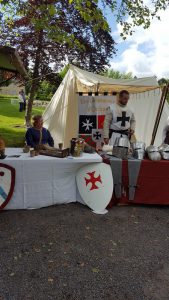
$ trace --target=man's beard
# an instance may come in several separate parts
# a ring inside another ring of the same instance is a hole
[[[125,107],[127,104],[126,102],[126,104],[122,104],[119,100],[118,102],[119,106]]]

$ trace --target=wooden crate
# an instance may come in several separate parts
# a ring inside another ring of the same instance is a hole
[[[69,148],[67,148],[60,150],[61,149],[56,149],[50,150],[52,149],[48,150],[41,150],[40,149],[39,154],[42,155],[48,156],[55,157],[63,158],[69,155]]]

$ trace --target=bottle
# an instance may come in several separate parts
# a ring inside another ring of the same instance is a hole
[[[71,155],[74,155],[74,152],[76,144],[76,138],[72,138],[70,142],[71,145],[70,150]]]

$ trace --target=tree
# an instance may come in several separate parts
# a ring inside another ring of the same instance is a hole
[[[142,25],[144,28],[148,28],[151,24],[151,20],[156,17],[160,20],[160,16],[158,14],[160,10],[166,10],[169,5],[169,1],[163,0],[150,0],[148,4],[142,0],[66,0],[70,8],[74,6],[79,13],[82,18],[87,21],[89,20],[93,21],[95,29],[99,28],[108,29],[108,25],[106,19],[101,11],[108,7],[113,18],[115,18],[116,22],[121,24],[123,28],[121,35],[124,39],[128,34],[132,34],[134,27]],[[29,5],[32,5],[36,3],[39,5],[39,9],[44,10],[42,3],[50,5],[49,10],[50,14],[54,13],[55,5],[61,1],[51,0],[46,0],[42,1],[38,0],[28,0]],[[22,6],[22,0],[0,0],[1,5],[7,10],[11,16],[11,8],[13,4],[18,12]],[[32,15],[32,19],[34,23],[39,22],[39,20],[34,18]],[[44,24],[47,28],[46,18],[43,18],[42,23],[44,20],[46,24]]]
[[[163,78],[162,78],[158,80],[158,84],[161,86],[167,85],[169,83],[169,79]]]
[[[44,100],[46,101],[50,101],[53,95],[56,91],[59,84],[59,83],[52,84],[48,81],[44,80],[39,84],[39,87],[36,94],[36,99]]]
[[[25,65],[31,69],[31,85],[26,120],[29,125],[31,116],[33,99],[37,91],[41,79],[50,80],[56,76],[53,72],[63,66],[63,61],[67,60],[71,63],[75,58],[79,65],[89,70],[98,72],[104,70],[110,59],[115,52],[114,41],[110,34],[110,28],[105,26],[101,27],[92,20],[84,18],[74,4],[69,5],[69,1],[35,0],[19,0],[21,1],[7,1],[6,8],[1,19],[1,43],[5,44],[9,44],[17,48],[24,61]],[[90,6],[93,11],[97,11],[97,7],[94,0],[92,0]],[[106,25],[107,24],[103,16],[102,17]],[[99,14],[101,15],[100,9],[98,9]],[[12,4],[15,2],[15,6]],[[11,20],[11,14],[13,17]],[[85,9],[85,1],[84,2]]]
[[[166,85],[168,85],[169,83],[169,79],[166,78],[162,78],[158,80],[158,83],[161,87],[162,88]],[[169,93],[167,93],[167,95],[166,99],[169,104]]]
[[[110,11],[112,12],[112,16],[116,17],[116,22],[121,24],[123,28],[121,35],[126,40],[126,36],[133,33],[133,28],[136,26],[143,26],[145,29],[149,27],[151,23],[151,20],[155,17],[160,20],[160,16],[158,14],[160,10],[166,10],[169,5],[169,1],[163,0],[153,0],[149,1],[148,5],[142,0],[101,0],[103,8],[109,7]],[[92,12],[89,4],[88,11],[84,12],[83,7],[83,1],[75,0],[69,0],[70,3],[75,3],[81,13],[87,16],[92,15]],[[99,0],[95,0],[95,2],[98,6],[100,2]],[[101,20],[99,15],[96,15],[95,19],[99,19]],[[89,0],[84,2],[90,2]]]
[[[132,72],[125,73],[121,73],[120,71],[112,69],[108,69],[102,74],[110,78],[117,79],[132,79],[133,77]]]
[[[116,21],[122,25],[123,29],[121,36],[125,39],[127,34],[132,34],[134,26],[142,26],[147,29],[150,26],[152,18],[156,17],[159,19],[158,13],[161,9],[165,10],[168,7],[169,1],[161,0],[150,0],[149,8],[142,0],[53,0],[0,0],[1,9],[0,18],[0,24],[2,29],[0,31],[2,37],[1,42],[4,37],[4,29],[6,29],[6,36],[10,33],[5,42],[12,44],[22,51],[25,58],[25,62],[31,61],[33,66],[32,70],[33,78],[27,115],[27,119],[29,122],[32,106],[32,101],[38,87],[37,77],[42,76],[42,69],[45,76],[44,70],[50,72],[49,63],[55,60],[56,65],[61,64],[61,60],[65,60],[65,54],[70,62],[76,57],[77,61],[81,61],[81,66],[93,71],[101,71],[108,62],[114,51],[114,42],[110,35],[110,29],[104,14],[104,8],[108,7],[112,14],[116,19]],[[51,42],[50,47],[46,47],[50,39]],[[25,38],[26,46],[22,46]],[[41,64],[42,62],[46,62],[45,66]],[[24,39],[22,38],[24,32]]]

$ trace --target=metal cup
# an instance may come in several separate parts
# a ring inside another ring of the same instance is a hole
[[[24,154],[25,153],[29,153],[30,149],[30,147],[29,146],[25,146],[23,149]]]
[[[35,150],[30,150],[30,157],[34,157],[35,155]]]
[[[62,150],[63,146],[63,143],[59,143],[58,145],[60,150]]]

